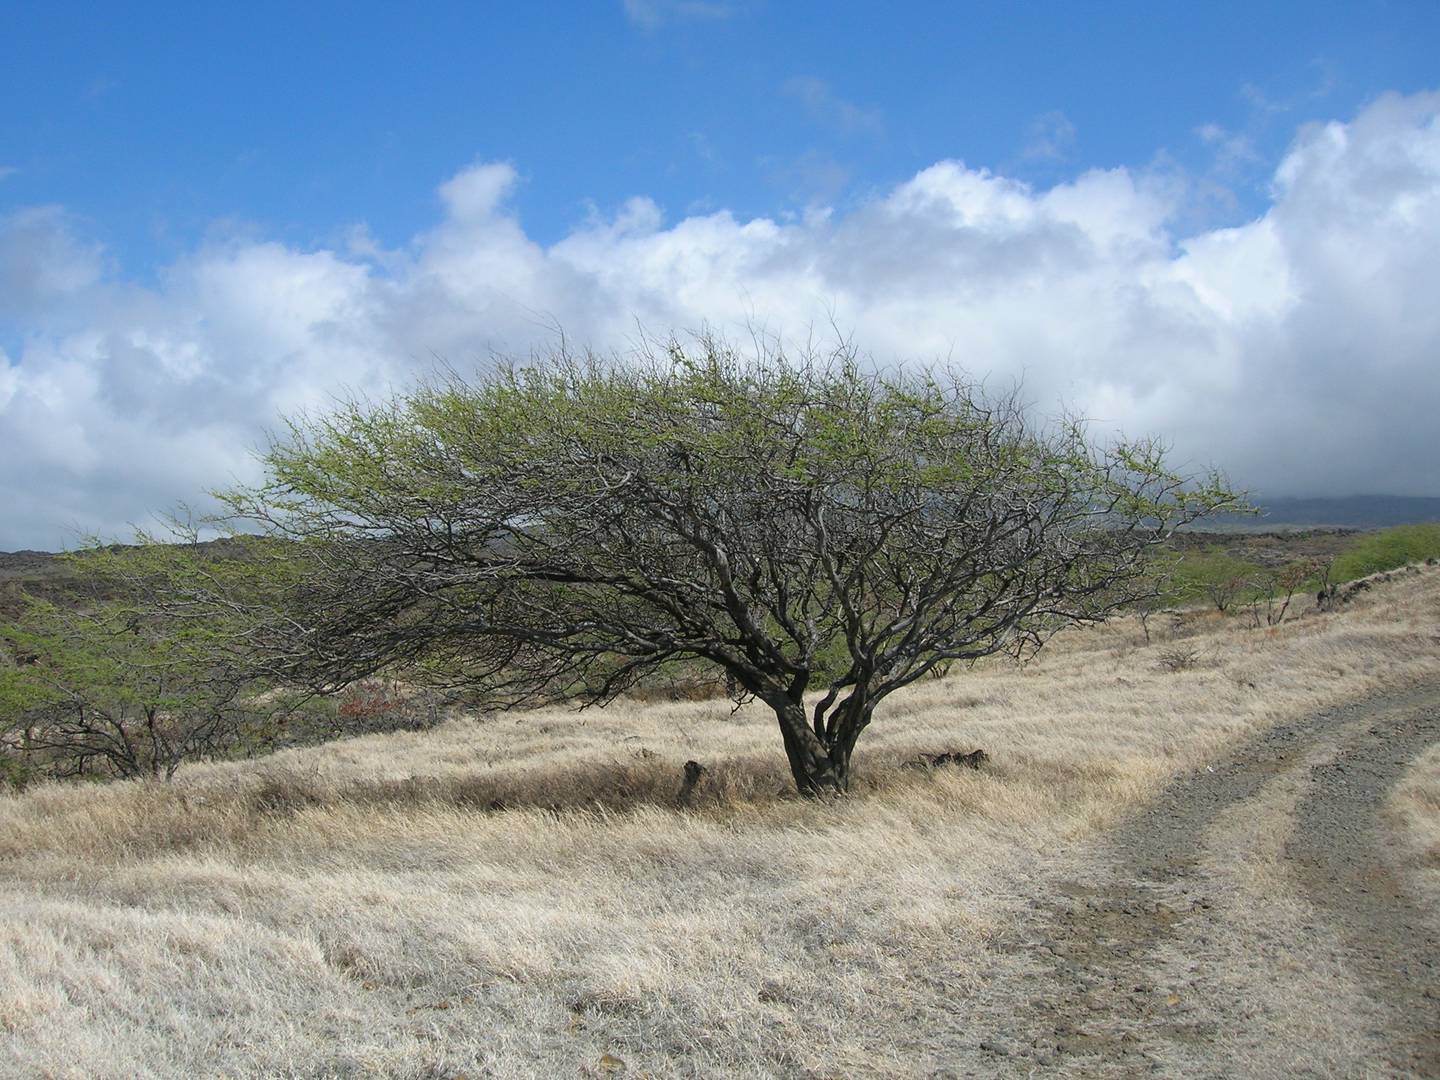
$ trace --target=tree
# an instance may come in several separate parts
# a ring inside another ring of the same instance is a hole
[[[1249,606],[1253,624],[1258,629],[1261,625],[1276,626],[1283,622],[1296,592],[1319,579],[1324,565],[1322,560],[1310,558],[1291,562],[1281,567],[1262,568],[1247,581],[1251,596]]]
[[[68,572],[44,597],[24,596],[17,615],[0,623],[0,746],[8,769],[17,780],[33,775],[170,779],[184,760],[228,754],[270,736],[273,717],[289,703],[283,695],[261,695],[268,688],[246,659],[248,616],[236,604],[216,605],[215,597],[247,598],[254,612],[259,591],[240,588],[240,580],[254,581],[243,560],[225,559],[200,546],[151,543],[128,548],[91,546],[66,558]]]
[[[1258,568],[1253,564],[1229,554],[1222,549],[1214,546],[1203,552],[1186,554],[1181,560],[1177,576],[1181,583],[1183,592],[1206,599],[1222,614],[1242,598],[1251,585]]]
[[[1134,582],[1136,597],[1130,606],[1140,622],[1145,645],[1151,644],[1150,619],[1160,613],[1175,614],[1174,608],[1183,600],[1183,586],[1177,581],[1182,560],[1178,553],[1168,547],[1152,553],[1148,559],[1145,574]],[[1172,620],[1172,637],[1174,625]]]
[[[1153,440],[1093,446],[1078,421],[1035,428],[1013,396],[995,399],[954,373],[913,369],[872,373],[849,349],[792,360],[773,348],[745,356],[709,337],[628,363],[564,354],[467,382],[451,375],[380,403],[352,402],[327,415],[297,418],[264,455],[267,482],[226,496],[233,514],[295,544],[310,562],[289,616],[265,642],[277,671],[329,689],[399,663],[439,680],[482,688],[498,704],[553,697],[601,703],[662,668],[699,660],[719,667],[736,690],[773,708],[797,788],[808,795],[846,790],[855,743],[887,696],[944,663],[1036,648],[1063,624],[1098,620],[1138,596],[1145,554],[1180,524],[1237,501],[1213,476],[1197,486],[1168,471]]]

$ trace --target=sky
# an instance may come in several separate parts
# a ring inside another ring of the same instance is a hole
[[[841,332],[876,363],[950,363],[999,388],[1019,382],[1038,415],[1079,412],[1098,434],[1158,435],[1181,468],[1216,466],[1258,495],[1440,494],[1440,4],[1432,3],[817,3],[773,0],[597,0],[567,4],[0,3],[0,549],[73,547],[84,534],[118,537],[183,502],[204,509],[207,491],[259,478],[255,452],[286,418],[354,394],[386,396],[447,365],[466,372],[554,348],[560,338],[623,355],[637,340],[710,327],[743,340],[753,328],[790,343]]]

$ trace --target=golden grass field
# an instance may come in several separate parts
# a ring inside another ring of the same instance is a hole
[[[1195,769],[1266,724],[1440,673],[1440,570],[1423,567],[1370,590],[1339,613],[1308,612],[1272,629],[1196,611],[1146,645],[1133,621],[1067,632],[1024,668],[997,662],[917,685],[888,703],[858,748],[853,796],[823,804],[793,798],[773,719],[752,706],[732,715],[729,702],[625,703],[583,713],[549,710],[454,720],[431,732],[357,738],[250,762],[187,766],[171,784],[45,785],[0,800],[0,1075],[57,1077],[916,1076],[973,1068],[972,1017],[1008,993],[996,947],[1004,929],[1054,878],[1053,867],[1178,772]],[[1393,794],[1390,815],[1416,886],[1440,894],[1440,751],[1430,751]],[[983,771],[902,769],[917,752],[983,747],[993,760]],[[693,757],[710,768],[688,809],[676,806],[682,762]],[[1169,671],[1161,656],[1178,648],[1195,654],[1193,667]]]

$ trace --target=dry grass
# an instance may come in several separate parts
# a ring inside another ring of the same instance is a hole
[[[967,1018],[981,996],[999,994],[990,943],[1044,879],[1048,863],[1166,781],[1265,724],[1440,671],[1440,571],[1375,588],[1353,607],[1259,631],[1207,615],[1143,648],[1138,627],[1121,623],[1065,636],[1026,669],[994,665],[919,685],[890,704],[861,745],[859,792],[836,805],[792,799],[772,720],[753,708],[731,717],[726,702],[627,705],[583,714],[547,711],[449,724],[429,733],[363,737],[246,764],[192,766],[171,785],[49,786],[0,800],[0,1074],[31,1076],[559,1076],[625,1074],[720,1076],[927,1075],[937,1067],[976,1068]],[[991,753],[989,769],[925,772],[898,767],[917,751],[975,747]],[[688,811],[674,805],[687,757],[711,766]],[[1184,670],[1165,670],[1159,657],[1181,644],[1197,656]],[[1434,829],[1434,802],[1422,796],[1420,816]]]
[[[1434,921],[1440,924],[1440,744],[1419,757],[1397,785],[1385,808],[1396,829],[1401,866],[1411,888],[1426,899]]]
[[[1171,1042],[1161,1050],[1170,1075],[1282,1076],[1377,1076],[1376,1063],[1385,1060],[1387,1026],[1384,1015],[1343,961],[1344,939],[1296,884],[1285,852],[1294,832],[1296,807],[1306,791],[1310,767],[1331,760],[1339,740],[1334,736],[1314,745],[1301,761],[1264,786],[1257,794],[1223,811],[1205,838],[1200,852],[1206,901],[1212,905],[1209,920],[1194,920],[1155,957],[1154,977],[1180,999],[1179,1009],[1220,1021],[1208,1039]],[[1190,897],[1173,896],[1172,903],[1183,911]]]

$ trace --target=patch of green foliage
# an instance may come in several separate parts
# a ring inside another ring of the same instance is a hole
[[[0,774],[16,785],[38,777],[170,777],[184,760],[234,754],[266,740],[283,703],[244,661],[247,623],[232,610],[202,603],[200,586],[225,578],[253,578],[254,559],[218,558],[197,545],[141,544],[130,548],[94,545],[66,557],[64,585],[45,598],[22,592],[17,613],[0,621]]]
[[[1263,568],[1252,562],[1236,557],[1215,545],[1202,552],[1188,552],[1174,561],[1168,568],[1169,581],[1167,593],[1174,603],[1209,603],[1222,610],[1249,599],[1255,590],[1252,584],[1262,573]]]
[[[372,680],[348,688],[336,698],[317,697],[273,678],[251,645],[255,627],[295,584],[294,562],[259,538],[239,536],[204,544],[178,531],[179,544],[146,537],[130,547],[93,544],[60,560],[64,572],[51,575],[44,590],[15,589],[0,617],[0,786],[22,787],[39,779],[170,778],[185,761],[246,756],[368,732],[429,726],[439,721],[442,702],[400,684]]]
[[[1334,583],[1343,583],[1373,574],[1398,568],[1412,562],[1421,562],[1430,558],[1440,558],[1440,523],[1399,526],[1362,535],[1336,558],[1331,570],[1330,580]]]
[[[1149,610],[1189,604],[1202,604],[1226,611],[1254,608],[1257,604],[1273,607],[1280,598],[1314,592],[1327,584],[1332,586],[1440,556],[1440,522],[1396,527],[1357,535],[1327,566],[1326,558],[1314,556],[1262,563],[1246,558],[1218,543],[1201,550],[1159,552],[1151,562],[1159,593],[1148,605]]]

